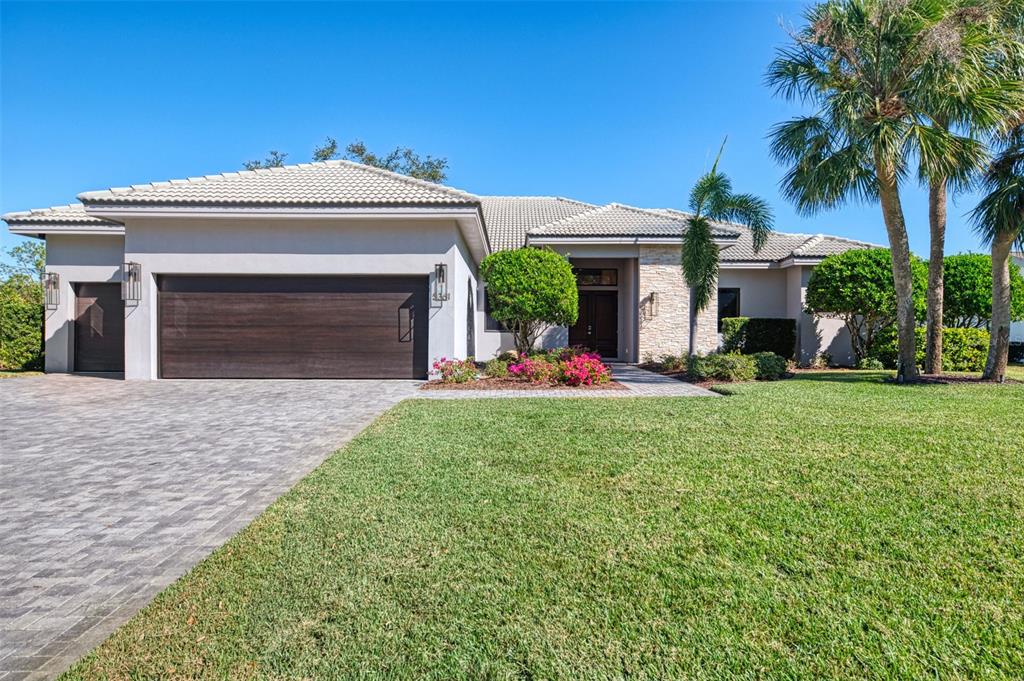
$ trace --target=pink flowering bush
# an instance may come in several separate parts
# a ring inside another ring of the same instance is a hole
[[[508,372],[510,376],[523,379],[535,383],[563,384],[572,386],[591,385],[606,383],[611,380],[611,371],[601,360],[597,354],[568,349],[558,349],[532,357],[524,357],[508,366]]]
[[[475,363],[472,359],[459,360],[442,357],[442,358],[434,362],[432,366],[432,373],[438,376],[441,382],[446,383],[463,383],[468,382],[476,378],[478,374],[478,370]]]
[[[560,362],[559,366],[561,382],[571,386],[590,385],[605,383],[611,380],[611,372],[608,366],[603,363],[597,354],[589,353],[585,353],[574,356],[570,359]]]
[[[507,367],[510,376],[527,380],[536,383],[544,383],[555,382],[555,378],[558,373],[558,366],[548,361],[546,358],[538,356],[533,358],[525,357]]]

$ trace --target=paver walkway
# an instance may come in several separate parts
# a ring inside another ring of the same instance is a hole
[[[0,679],[53,677],[100,642],[159,592],[251,521],[276,498],[386,409],[417,391],[418,381],[171,381],[131,382],[84,376],[52,375],[0,380]]]
[[[538,397],[578,397],[583,398],[606,397],[720,397],[720,394],[695,385],[645,370],[633,365],[611,363],[613,379],[625,386],[628,390],[572,389],[505,390],[459,390],[455,389],[420,391],[416,396],[431,399],[511,398]]]

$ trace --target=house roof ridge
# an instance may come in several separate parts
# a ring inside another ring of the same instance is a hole
[[[796,256],[801,255],[812,246],[816,245],[824,240],[825,235],[820,233],[811,236],[793,250],[792,255]]]
[[[614,207],[614,204],[607,204],[599,206],[595,205],[592,209],[570,216],[549,222],[534,228],[528,230],[528,234],[539,234],[552,227],[577,220],[583,216],[591,215],[610,210]],[[587,205],[594,205],[592,204],[584,204]]]
[[[185,185],[194,185],[262,175],[277,174],[320,166],[331,167],[339,167],[344,166],[390,178],[411,185],[430,189],[473,202],[479,202],[479,197],[463,190],[407,176],[399,173],[344,159],[331,159],[323,161],[315,161],[248,170],[227,171],[220,173],[136,184],[125,187],[111,187],[107,189],[87,191],[77,194],[77,198],[84,203],[117,196],[121,196],[154,189]]]

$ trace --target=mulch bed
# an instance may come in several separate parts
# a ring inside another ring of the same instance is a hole
[[[940,375],[928,374],[921,374],[917,380],[911,383],[912,385],[931,384],[937,385],[948,384],[997,384],[991,381],[983,381],[976,375],[954,375],[944,374]],[[1004,384],[1020,384],[1024,382],[1020,380],[1011,378],[1006,378]],[[895,379],[888,379],[889,382],[896,383]]]
[[[421,386],[420,390],[452,390],[465,391],[488,390],[511,390],[540,392],[569,390],[583,392],[597,390],[629,390],[625,386],[615,381],[603,384],[574,386],[539,383],[533,383],[517,379],[503,378],[483,378],[465,383],[443,383],[436,380],[427,382]]]

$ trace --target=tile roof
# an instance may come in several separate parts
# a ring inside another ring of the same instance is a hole
[[[542,196],[481,196],[481,205],[487,232],[492,248],[498,250],[517,248],[525,244],[527,232],[543,225],[595,209],[595,205],[565,198]]]
[[[28,211],[12,212],[2,215],[2,219],[10,225],[35,225],[39,224],[54,225],[110,226],[115,227],[121,227],[119,223],[88,215],[85,211],[82,203],[39,209],[33,209]]]
[[[631,238],[654,237],[679,237],[686,227],[685,219],[663,211],[643,209],[616,203],[599,207],[528,230],[529,236],[538,238],[559,237],[605,238],[618,237]],[[738,233],[730,227],[716,226],[712,229],[713,236],[723,238],[737,237]]]
[[[817,258],[854,249],[877,248],[877,244],[820,234],[814,235],[773,231],[764,247],[758,252],[754,252],[752,232],[745,226],[732,223],[717,223],[722,227],[738,232],[741,236],[734,245],[721,251],[720,258],[721,262],[776,262],[792,257]],[[675,209],[658,209],[662,212],[684,218],[691,214]]]
[[[477,205],[480,198],[466,192],[369,166],[345,160],[332,160],[248,171],[233,172],[82,193],[77,197],[88,205],[131,204],[166,205],[325,206],[348,206]]]

